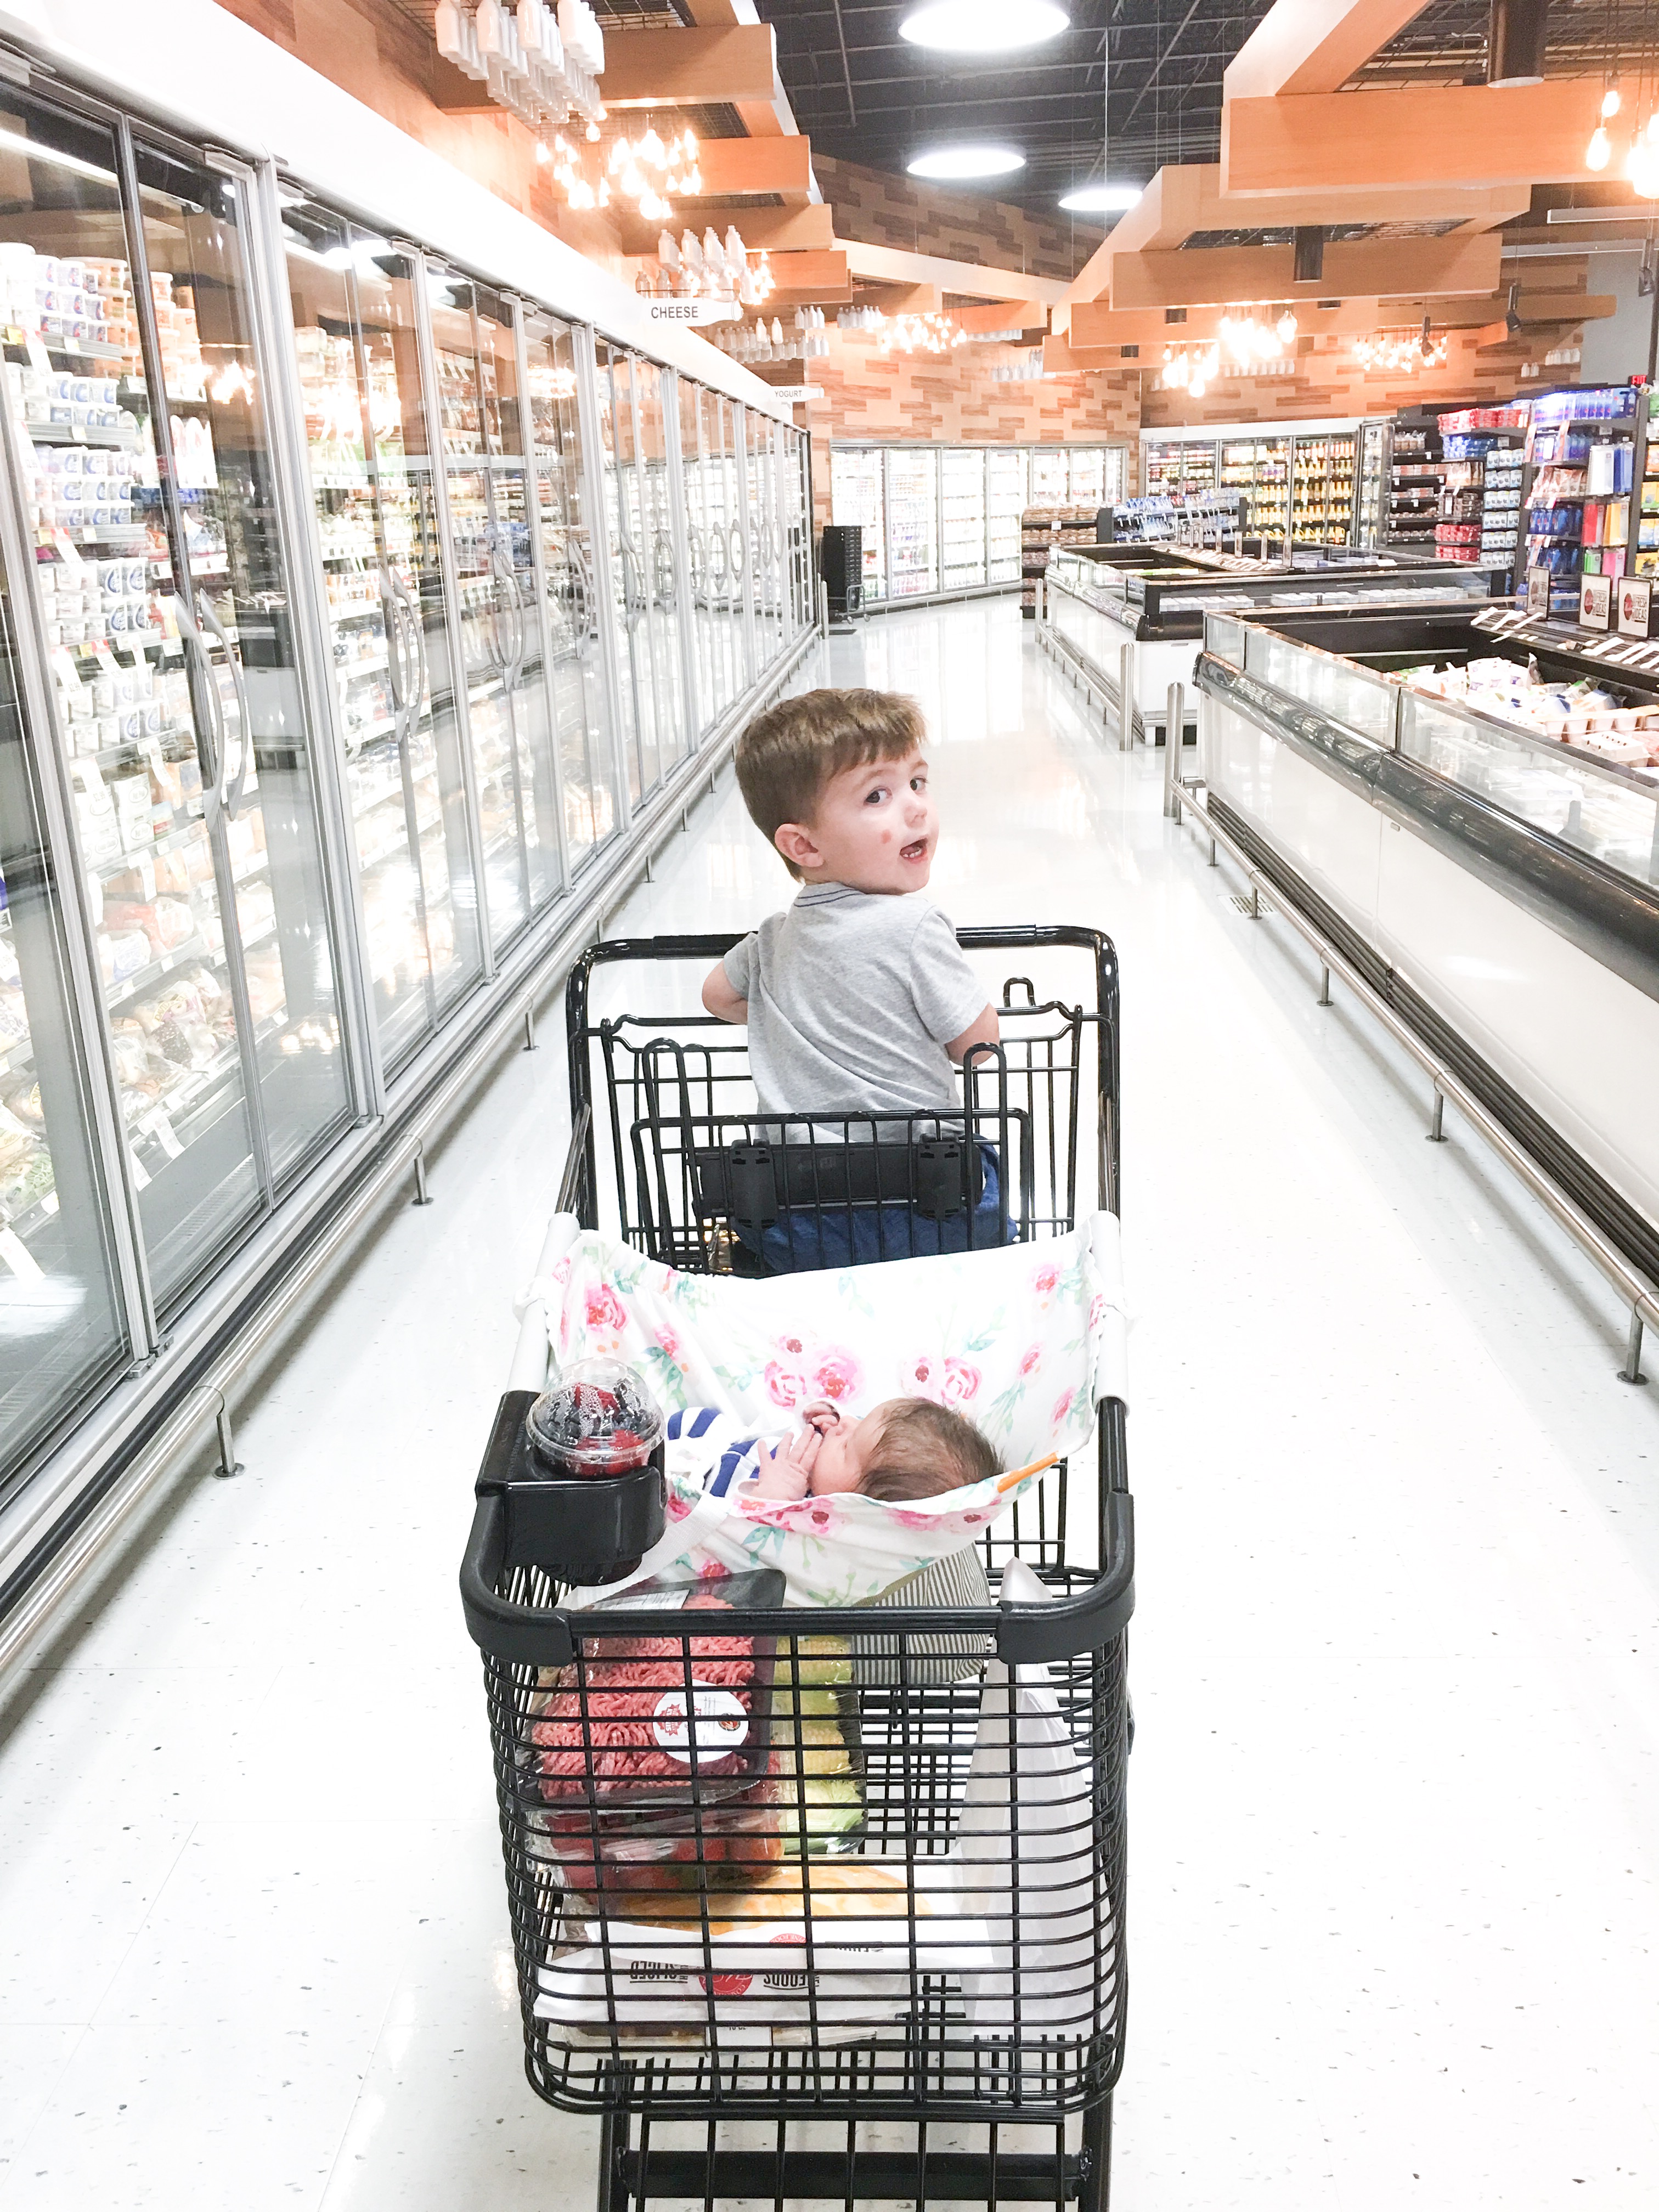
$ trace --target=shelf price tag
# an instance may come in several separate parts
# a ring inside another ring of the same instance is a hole
[[[145,1126],[168,1159],[175,1159],[180,1157],[184,1148],[165,1113],[158,1109],[149,1116]]]
[[[1606,631],[1611,625],[1613,579],[1604,575],[1586,575],[1582,579],[1579,617],[1580,627]]]

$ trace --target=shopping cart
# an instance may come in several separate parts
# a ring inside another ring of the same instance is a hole
[[[1107,2203],[1112,2101],[1124,2051],[1126,1627],[1133,1605],[1133,1525],[1121,1396],[1097,1400],[1095,1480],[1054,1469],[987,1528],[975,1553],[979,1601],[927,1606],[905,1584],[871,1606],[790,1608],[766,1570],[693,1589],[646,1583],[577,1608],[550,1560],[549,1516],[524,1464],[523,1418],[547,1355],[533,1316],[489,1444],[461,1582],[470,1633],[483,1650],[529,2080],[548,2102],[600,2118],[599,2211],[648,2199],[809,2198]],[[1115,959],[1109,941],[1087,930],[963,931],[970,954],[1037,953],[1086,970],[1086,992],[1008,986],[995,1102],[1018,1164],[1012,1218],[1064,1266],[1115,1237],[1115,1222],[1078,1218],[1079,1159],[1094,1152],[1101,1212],[1115,1212],[1117,1178]],[[696,1143],[652,1091],[666,1038],[720,1057],[698,1083],[744,1083],[743,1036],[679,1016],[589,1018],[590,981],[604,963],[709,963],[731,940],[689,937],[597,945],[572,975],[568,1004],[574,1134],[564,1195],[584,1225],[599,1228],[593,1075],[603,1070],[615,1212],[635,1249],[720,1273],[736,1246],[730,1224],[700,1207]],[[863,1267],[833,1279],[854,1343]],[[997,1270],[1021,1255],[971,1249],[955,1267]],[[731,1286],[746,1303],[777,1294],[759,1282]]]

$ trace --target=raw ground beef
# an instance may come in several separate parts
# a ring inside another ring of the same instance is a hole
[[[579,1688],[576,1668],[562,1669],[556,1687],[530,1729],[544,1801],[580,1795],[589,1777],[600,1790],[672,1782],[688,1786],[693,1778],[687,1763],[659,1747],[653,1730],[657,1708],[664,1692],[685,1687],[689,1650],[692,1686],[726,1691],[749,1712],[755,1666],[750,1638],[641,1637],[588,1639],[585,1642],[586,1682]],[[713,1778],[743,1771],[747,1753],[740,1750],[697,1762],[697,1777]]]

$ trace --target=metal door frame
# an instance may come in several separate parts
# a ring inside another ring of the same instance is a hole
[[[750,532],[748,425],[748,409],[744,402],[732,402],[732,427],[735,443],[735,463],[740,513],[739,534],[744,553],[742,576],[743,623],[748,689],[759,680],[760,670],[757,630],[755,617],[754,595],[750,575]]]
[[[540,643],[543,690],[546,703],[556,817],[559,890],[546,911],[550,911],[570,890],[573,874],[568,847],[557,691],[554,671],[551,634],[547,617],[547,592],[537,447],[529,380],[528,340],[525,325],[526,309],[544,313],[538,305],[517,294],[507,295],[514,313],[515,364],[519,380],[521,441],[526,466],[526,521],[529,532],[536,606],[536,627]],[[532,903],[530,920],[538,919]],[[580,678],[578,667],[577,678],[580,707]]]
[[[151,434],[158,465],[160,502],[172,566],[175,599],[181,598],[192,622],[196,616],[196,592],[178,489],[167,390],[154,312],[154,301],[131,128],[124,117],[117,142],[141,359],[151,400]],[[264,1212],[273,1212],[276,1200],[270,1140],[254,1048],[254,1028],[246,984],[246,964],[226,829],[207,805],[204,778],[204,811],[224,933],[225,958],[237,1027],[256,1177]],[[199,753],[206,684],[218,685],[204,649],[198,660],[187,649],[183,654]],[[239,731],[239,743],[252,759],[253,732],[246,726]],[[183,158],[205,161],[199,152]]]
[[[42,812],[42,827],[63,921],[68,1026],[82,1053],[91,1110],[88,1147],[104,1189],[106,1238],[113,1263],[112,1295],[134,1367],[147,1364],[161,1345],[138,1205],[103,1007],[102,986],[68,777],[68,736],[59,719],[42,608],[33,579],[34,551],[23,522],[33,467],[24,468],[18,444],[23,434],[9,405],[0,406],[0,478],[9,496],[0,499],[0,556],[4,562],[15,622],[23,742]],[[122,191],[118,150],[115,186]],[[97,117],[115,129],[120,118]]]
[[[696,679],[696,659],[692,640],[696,612],[690,587],[689,528],[681,439],[680,379],[677,369],[664,365],[658,373],[666,384],[661,410],[664,428],[665,464],[667,473],[668,509],[678,614],[679,649],[685,707],[684,759],[692,757],[700,748],[714,717],[704,723]]]
[[[428,437],[427,463],[432,475],[432,495],[440,569],[444,586],[445,626],[450,663],[448,672],[456,722],[479,933],[483,981],[494,981],[497,964],[489,915],[489,894],[484,869],[482,830],[466,679],[466,664],[459,603],[459,584],[454,561],[452,520],[447,496],[446,449],[428,289],[433,265],[425,250],[414,242],[395,238],[390,243],[410,260],[414,274],[415,326]]]
[[[266,408],[280,520],[289,544],[303,554],[304,576],[290,595],[301,696],[319,741],[311,746],[323,793],[323,869],[331,896],[349,922],[350,945],[340,963],[340,1005],[348,1053],[349,1082],[361,1121],[384,1111],[386,1085],[367,954],[368,933],[357,865],[354,819],[342,769],[345,755],[327,621],[319,586],[325,570],[308,452],[296,403],[302,391],[293,314],[279,311],[288,294],[276,164],[269,158],[258,165],[256,186],[260,210],[259,281],[254,287],[268,358],[281,369],[268,380]],[[377,506],[371,457],[366,457]],[[352,218],[338,217],[349,232]]]
[[[596,333],[591,323],[573,324],[573,350],[577,364],[578,425],[586,474],[594,488],[594,588],[599,615],[599,630],[610,713],[614,830],[620,835],[633,817],[621,690],[621,676],[605,476],[604,449],[599,416],[599,397]]]

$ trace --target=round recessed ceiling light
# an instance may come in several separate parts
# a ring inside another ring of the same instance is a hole
[[[1070,28],[1070,19],[1065,9],[1048,0],[932,0],[907,16],[899,27],[902,38],[924,46],[963,52],[1000,52],[1039,44]]]
[[[1024,156],[1010,147],[981,144],[965,144],[939,149],[914,157],[907,164],[908,173],[915,177],[933,179],[963,179],[1006,175],[1024,167]]]
[[[1127,185],[1101,185],[1084,186],[1061,198],[1058,204],[1063,210],[1075,213],[1123,211],[1135,205],[1142,196],[1142,188]]]

